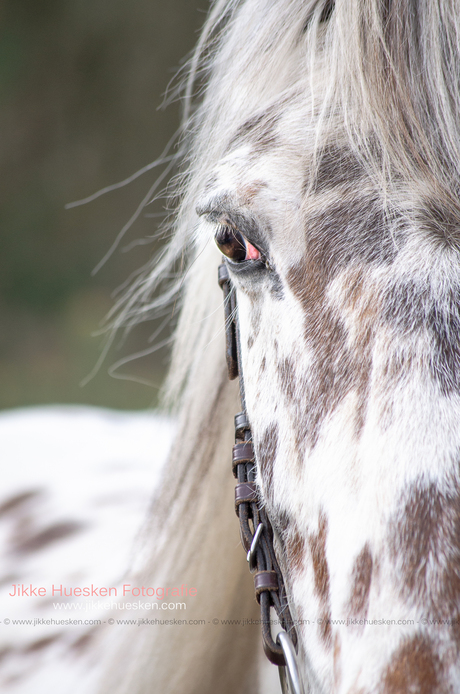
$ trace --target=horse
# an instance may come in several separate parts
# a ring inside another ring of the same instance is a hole
[[[228,380],[225,358],[223,302],[216,278],[222,252],[235,293],[239,340],[246,410],[252,433],[259,505],[269,517],[297,638],[296,661],[305,692],[313,694],[446,694],[460,689],[460,488],[459,207],[460,6],[453,0],[215,0],[205,25],[186,80],[182,171],[176,189],[180,202],[171,241],[155,264],[138,275],[119,312],[115,325],[128,325],[182,298],[167,389],[169,400],[179,402],[177,435],[152,505],[142,555],[133,574],[140,584],[196,586],[196,595],[187,602],[187,623],[122,629],[104,654],[100,694],[272,692],[271,665],[263,666],[258,611],[235,520],[229,452],[233,442],[233,415],[242,409],[237,381]],[[165,274],[171,282],[159,300],[153,294]]]
[[[174,237],[160,264],[138,282],[127,303],[128,312],[147,310],[158,277],[179,258],[184,268],[178,280],[185,294],[174,347],[168,392],[180,397],[178,434],[153,511],[150,555],[143,570],[157,578],[199,586],[188,616],[204,617],[205,627],[170,627],[122,642],[104,692],[256,692],[261,643],[255,630],[221,625],[223,617],[249,621],[258,617],[233,516],[232,477],[226,465],[232,441],[232,415],[241,409],[236,382],[227,381],[221,299],[215,277],[222,252],[236,293],[241,362],[247,412],[252,430],[259,504],[268,513],[297,635],[297,661],[305,689],[313,694],[388,694],[450,692],[460,690],[460,473],[459,469],[460,373],[459,248],[460,75],[460,6],[452,0],[218,0],[213,6],[194,56],[187,93],[186,167],[178,186],[182,197]]]

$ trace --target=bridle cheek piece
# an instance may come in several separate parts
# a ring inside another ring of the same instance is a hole
[[[243,411],[235,416],[235,443],[233,447],[232,460],[233,473],[238,482],[235,488],[235,510],[240,522],[240,536],[254,580],[255,594],[261,610],[262,635],[264,652],[269,660],[280,668],[280,678],[283,692],[291,692],[295,694],[304,694],[296,665],[297,635],[289,608],[283,577],[276,558],[273,543],[273,530],[264,507],[261,505],[255,481],[256,470],[251,429],[246,411],[244,385],[241,363],[240,343],[235,290],[231,282],[227,266],[224,261],[218,268],[218,282],[224,293],[226,348],[226,357],[229,379],[233,380],[239,376],[240,393]],[[279,633],[275,642],[272,638],[270,612],[270,607],[274,607],[284,631]]]

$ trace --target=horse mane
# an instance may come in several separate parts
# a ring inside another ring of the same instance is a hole
[[[174,195],[180,200],[172,237],[159,259],[141,272],[118,309],[115,327],[128,326],[168,307],[181,296],[182,307],[174,342],[172,362],[166,390],[166,402],[178,401],[178,431],[160,489],[154,500],[138,576],[150,585],[189,585],[199,590],[181,617],[188,619],[258,618],[234,516],[230,467],[233,414],[239,411],[237,385],[227,381],[224,353],[222,298],[217,283],[218,254],[211,241],[199,234],[195,204],[214,166],[224,154],[232,135],[247,123],[256,128],[259,114],[276,113],[298,94],[309,94],[305,116],[314,132],[314,148],[310,178],[313,182],[326,147],[332,142],[346,142],[388,198],[388,204],[411,213],[427,200],[458,212],[458,186],[460,89],[459,14],[454,0],[418,0],[340,0],[218,0],[213,5],[183,85],[186,107],[181,149],[182,173],[177,177]],[[169,694],[253,691],[259,640],[258,629],[204,625],[127,630],[102,691],[120,694],[165,691]],[[158,299],[155,293],[166,275],[170,284]]]

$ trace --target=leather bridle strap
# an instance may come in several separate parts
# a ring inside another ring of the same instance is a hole
[[[238,319],[237,315],[236,294],[231,282],[227,267],[224,263],[219,266],[218,280],[224,294],[226,345],[226,357],[229,377],[232,381],[239,375],[240,391],[243,411],[235,416],[235,441],[232,458],[234,475],[238,481],[235,490],[235,510],[240,522],[241,541],[246,553],[254,579],[255,594],[261,609],[261,617],[263,644],[265,653],[271,662],[281,667],[288,665],[285,658],[286,649],[283,639],[273,640],[271,629],[270,607],[274,607],[282,627],[287,633],[295,649],[297,645],[297,636],[288,604],[283,577],[276,558],[273,543],[273,530],[269,519],[259,497],[255,480],[256,471],[251,429],[245,407],[244,381],[241,366]]]

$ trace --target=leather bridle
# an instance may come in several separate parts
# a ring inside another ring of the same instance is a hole
[[[255,481],[255,456],[252,443],[252,435],[246,409],[243,374],[242,373],[239,329],[235,289],[232,284],[226,263],[224,261],[218,268],[218,282],[224,293],[226,348],[226,358],[229,378],[233,380],[239,376],[242,411],[235,416],[235,441],[232,458],[234,476],[238,481],[235,488],[235,510],[240,522],[241,542],[246,552],[250,570],[253,574],[256,599],[260,606],[263,646],[265,654],[270,661],[279,667],[282,691],[302,694],[303,690],[296,664],[296,656],[298,639],[288,604],[284,580],[276,558],[273,542],[273,530],[265,509],[261,504]],[[276,641],[272,638],[270,611],[271,606],[275,609],[281,625],[284,630],[277,635]]]

